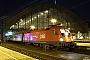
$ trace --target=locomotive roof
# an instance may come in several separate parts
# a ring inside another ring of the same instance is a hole
[[[19,32],[13,35],[16,35],[26,33],[35,32],[39,32],[43,31],[56,29],[59,28],[67,28],[64,26],[52,26],[52,27],[44,29],[38,30],[32,30],[24,32]]]
[[[50,28],[58,28],[56,27],[61,28],[67,28],[64,26],[53,26]]]
[[[49,30],[60,28],[67,28],[64,26],[52,26],[52,27],[44,29],[38,30],[32,30],[28,32],[36,32]]]

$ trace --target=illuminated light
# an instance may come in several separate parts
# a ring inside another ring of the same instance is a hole
[[[43,15],[43,13],[40,14]]]
[[[68,32],[65,32],[65,36],[68,36]]]
[[[39,14],[38,17],[40,16]]]
[[[33,18],[32,19],[33,21]]]
[[[25,22],[28,23],[30,21]]]
[[[69,28],[68,28],[69,30],[71,29]]]
[[[22,39],[21,36],[22,38],[22,34],[20,34],[18,35],[16,40],[19,41],[23,40]]]
[[[65,30],[64,29],[60,29],[61,33],[65,33]]]
[[[12,28],[11,26],[10,29]]]
[[[63,41],[63,38],[60,38],[60,41]]]
[[[83,39],[85,37],[83,37],[81,32],[79,31],[78,30],[77,38],[79,39]]]
[[[46,29],[48,27],[43,27]]]
[[[4,35],[6,36],[13,35],[13,32],[8,32]]]
[[[23,25],[25,24],[20,24]]]
[[[48,13],[48,10],[46,10],[45,13]]]
[[[63,25],[61,22],[61,27]]]
[[[67,29],[60,29],[61,33],[67,33],[65,32],[69,33],[71,32]]]
[[[32,35],[30,40],[33,40]]]
[[[33,38],[39,38],[36,36],[30,36],[30,39],[31,41],[35,39]]]
[[[27,21],[26,23],[28,23]]]
[[[20,25],[19,27],[21,27]]]
[[[53,24],[57,22],[57,20],[56,19],[52,19],[51,21]]]
[[[31,21],[31,20],[30,19],[30,21]]]
[[[88,39],[90,37],[85,37]]]
[[[36,18],[35,16],[34,18]]]
[[[56,4],[56,0],[55,0],[55,4]]]
[[[33,24],[31,27],[30,25],[31,29],[33,29],[34,31],[35,27]]]
[[[16,39],[19,41],[22,39],[19,37]]]
[[[17,23],[16,22],[16,24],[17,24]]]
[[[80,31],[77,32],[80,33]]]
[[[12,32],[7,32],[10,34],[12,34]]]
[[[29,22],[28,20],[27,22]]]
[[[20,19],[21,22],[24,20]]]
[[[14,27],[14,25],[11,26]]]
[[[83,39],[83,36],[82,36],[78,39]]]
[[[22,23],[21,25],[23,25]]]
[[[14,41],[17,39],[13,38]]]
[[[30,41],[30,33],[27,33],[26,35],[27,41]]]
[[[74,41],[74,39],[70,39],[73,41]]]

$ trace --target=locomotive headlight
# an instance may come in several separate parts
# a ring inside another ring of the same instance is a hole
[[[63,41],[63,38],[60,38],[60,41]]]
[[[73,39],[70,40],[75,41]]]

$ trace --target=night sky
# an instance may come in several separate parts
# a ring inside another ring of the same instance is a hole
[[[22,10],[23,9],[28,8],[26,7],[31,7],[36,5],[45,4],[54,4],[55,2],[54,3],[55,0],[0,0],[0,17],[7,15],[9,15],[13,13],[15,13]],[[64,7],[68,9],[81,19],[84,21],[90,21],[90,0],[56,0],[57,1],[56,4],[57,4]]]

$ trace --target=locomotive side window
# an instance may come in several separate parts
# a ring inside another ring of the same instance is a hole
[[[56,35],[57,35],[59,34],[55,31],[57,30],[52,30],[52,33]]]

